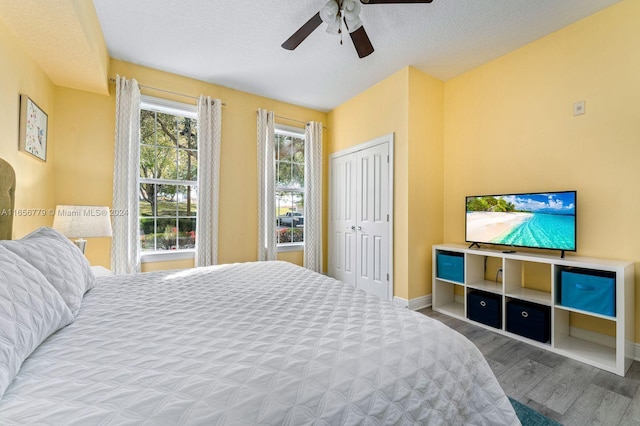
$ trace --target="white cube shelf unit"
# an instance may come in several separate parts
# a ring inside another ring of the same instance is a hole
[[[634,359],[634,267],[633,262],[570,256],[561,259],[560,254],[554,255],[504,251],[482,247],[473,249],[461,244],[444,244],[433,246],[433,275],[432,306],[433,310],[470,322],[505,335],[557,353],[619,375],[624,376]],[[562,271],[571,270],[576,267],[586,272],[615,274],[615,315],[610,316],[562,305],[560,301],[560,278]],[[543,343],[507,331],[507,303],[511,300],[530,302],[550,308],[550,341]],[[494,328],[469,319],[467,309],[467,294],[476,289],[496,295],[500,298],[502,320],[500,328]],[[437,253],[463,256],[464,273],[462,282],[438,276]],[[577,317],[591,317],[586,322],[598,322],[609,330],[615,330],[614,337],[571,325],[573,315]]]

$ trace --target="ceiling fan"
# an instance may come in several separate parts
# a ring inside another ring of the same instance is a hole
[[[327,24],[327,32],[331,34],[342,34],[342,25],[344,22],[344,27],[349,33],[359,57],[363,58],[373,53],[374,49],[359,16],[361,8],[361,4],[393,4],[416,3],[430,3],[434,0],[329,0],[324,6],[289,38],[282,45],[283,49],[292,50],[297,48],[316,28],[320,26],[323,22]]]

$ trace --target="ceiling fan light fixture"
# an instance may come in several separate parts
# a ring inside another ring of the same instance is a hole
[[[334,0],[330,0],[321,8],[319,12],[321,18],[323,22],[329,25],[339,20],[339,15],[340,11],[338,3]]]
[[[345,15],[349,15],[357,17],[360,15],[362,7],[359,1],[353,0],[344,0],[342,6],[345,13]]]
[[[349,33],[353,32],[364,26],[360,18],[361,6],[360,2],[355,0],[344,0],[343,5],[343,14]]]
[[[320,10],[320,17],[323,22],[327,24],[326,32],[330,34],[336,35],[340,33],[340,9],[338,3],[334,0],[329,0]]]

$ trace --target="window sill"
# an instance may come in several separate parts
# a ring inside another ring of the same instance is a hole
[[[304,251],[304,243],[289,243],[287,244],[281,244],[277,246],[277,251],[278,253],[283,252],[287,252]]]
[[[169,261],[195,259],[195,250],[173,250],[171,251],[166,251],[144,252],[141,255],[141,263],[149,263]]]

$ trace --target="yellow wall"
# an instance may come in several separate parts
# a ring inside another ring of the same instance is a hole
[[[53,178],[54,173],[56,136],[55,87],[47,76],[21,45],[0,19],[0,157],[11,163],[16,172],[17,187],[16,192],[16,213],[30,214],[34,216],[15,216],[13,234],[15,239],[21,237],[40,226],[51,226],[53,218],[49,211],[55,207],[55,188]],[[18,151],[20,94],[26,94],[42,109],[48,114],[47,162],[44,162],[31,155]]]
[[[431,245],[441,241],[442,205],[443,82],[410,67],[406,67],[336,108],[329,113],[329,152],[333,153],[368,141],[389,133],[394,133],[395,138],[394,187],[394,295],[403,299],[411,299],[430,293],[431,284],[430,279]]]
[[[432,245],[442,241],[443,165],[442,161],[444,136],[443,131],[443,118],[444,86],[443,82],[413,68],[409,68],[409,117],[408,196],[408,234],[407,238],[408,250],[408,274],[409,300],[431,293],[432,284],[431,279]]]
[[[450,81],[445,84],[444,205],[444,242],[464,242],[464,197],[471,194],[576,189],[578,193],[578,255],[640,261],[640,229],[636,224],[640,203],[638,188],[640,181],[640,119],[637,101],[640,91],[640,29],[640,1],[626,0]],[[573,116],[573,102],[586,100],[586,115]],[[636,341],[640,341],[640,312],[636,313]],[[636,290],[636,307],[640,307],[640,291]],[[640,283],[640,277],[636,271],[635,283]],[[577,319],[573,325],[583,325]]]
[[[57,204],[68,205],[85,205],[112,206],[113,170],[115,119],[115,97],[102,95],[71,89],[56,87],[55,102],[57,112],[56,123],[59,130],[59,140],[56,145],[55,182]],[[110,238],[90,238],[86,247],[86,255],[92,265],[99,265],[110,268]]]
[[[257,256],[257,181],[256,112],[259,107],[274,110],[276,115],[305,122],[312,120],[327,123],[327,117],[324,113],[188,78],[119,61],[111,60],[111,74],[134,78],[142,85],[195,96],[203,94],[222,99],[225,104],[222,111],[221,172],[220,180],[219,253],[219,263],[229,263],[255,260]],[[59,203],[111,205],[112,191],[115,102],[115,89],[112,84],[110,97],[68,89],[58,89],[56,93],[56,103],[59,107],[60,115],[58,126],[60,135],[64,135],[57,148],[59,160],[56,170],[58,198]],[[109,242],[90,241],[87,256],[93,264],[109,265]],[[142,93],[183,102],[195,103],[194,99],[171,95],[142,88]],[[144,270],[190,266],[194,262],[188,261],[161,265],[144,264]],[[303,257],[299,254],[282,253],[279,258],[301,264]],[[278,120],[290,125],[294,123]]]

